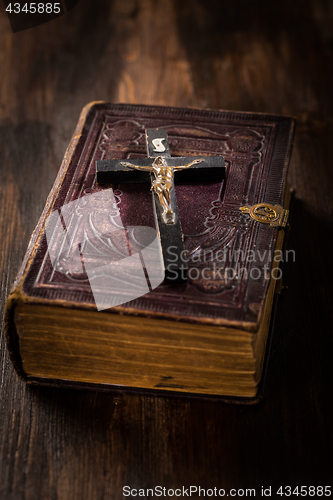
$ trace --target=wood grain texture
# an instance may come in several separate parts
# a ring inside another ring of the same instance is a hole
[[[204,487],[243,488],[288,485],[330,484],[332,465],[332,261],[331,255],[333,170],[331,166],[333,62],[333,4],[326,0],[264,1],[174,0],[82,1],[67,15],[33,29],[12,34],[2,2],[0,8],[0,123],[1,191],[0,234],[1,242],[1,309],[17,271],[83,106],[91,100],[246,110],[294,115],[299,120],[289,178],[297,191],[288,246],[296,251],[296,261],[285,266],[285,282],[290,288],[280,299],[264,400],[260,406],[246,407],[190,399],[102,393],[27,387],[14,374],[1,335],[0,450],[0,498],[7,500],[69,500],[122,499],[122,486],[174,488],[194,484]]]

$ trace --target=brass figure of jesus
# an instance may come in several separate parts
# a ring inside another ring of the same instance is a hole
[[[152,166],[141,166],[126,162],[120,162],[121,165],[125,167],[132,168],[143,171],[147,171],[153,173],[155,178],[152,180],[151,189],[157,194],[163,210],[162,215],[163,221],[168,225],[175,224],[175,213],[172,209],[171,204],[171,192],[174,188],[174,170],[183,170],[191,167],[195,164],[203,162],[203,159],[196,159],[185,165],[175,166],[168,166],[166,159],[162,156],[159,156],[154,159]]]

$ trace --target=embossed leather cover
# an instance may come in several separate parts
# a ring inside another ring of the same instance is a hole
[[[272,252],[275,247],[278,229],[254,221],[239,211],[240,206],[264,202],[283,205],[286,177],[294,128],[294,119],[288,117],[262,114],[115,104],[99,102],[87,106],[83,111],[75,134],[70,145],[42,216],[32,238],[14,288],[20,284],[21,290],[30,300],[61,304],[66,307],[96,309],[89,282],[82,268],[68,257],[65,272],[55,272],[50,261],[43,227],[47,215],[66,204],[92,193],[103,191],[105,187],[96,185],[96,160],[112,158],[137,158],[146,156],[145,145],[145,129],[159,127],[167,130],[172,156],[223,154],[226,162],[226,179],[221,183],[182,185],[175,186],[189,264],[189,279],[185,286],[160,286],[146,295],[121,306],[107,310],[106,314],[146,315],[173,320],[234,326],[252,331],[257,330],[269,282],[266,278],[272,264]],[[148,184],[125,184],[113,187],[123,226],[154,226],[151,195]],[[96,219],[93,227],[90,223],[92,214],[104,207],[90,207],[89,202],[81,206],[80,225],[75,236],[82,241],[84,229],[87,239],[96,242],[96,231],[103,232]],[[223,272],[224,268],[229,268],[227,280]]]

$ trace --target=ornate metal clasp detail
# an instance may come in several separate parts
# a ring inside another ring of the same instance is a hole
[[[273,205],[266,203],[259,203],[252,206],[244,206],[239,208],[240,211],[245,214],[249,214],[252,219],[265,224],[269,224],[274,227],[286,227],[287,222],[289,214],[289,210],[283,209],[283,207],[279,205]]]

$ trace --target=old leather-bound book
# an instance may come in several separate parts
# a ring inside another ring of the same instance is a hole
[[[86,386],[100,388],[121,388],[255,398],[262,372],[275,287],[281,273],[278,268],[288,212],[287,168],[291,152],[294,123],[292,118],[275,115],[105,103],[97,101],[84,109],[41,217],[30,241],[27,252],[7,302],[5,324],[8,346],[12,360],[20,376],[29,383]],[[152,287],[141,255],[138,229],[155,227],[150,185],[146,183],[98,184],[96,180],[96,165],[99,161],[117,158],[131,160],[146,158],[145,130],[163,128],[168,134],[171,157],[223,155],[226,169],[222,180],[208,181],[206,177],[175,186],[184,243],[183,257],[188,268],[187,279],[180,284],[164,283]],[[108,271],[107,262],[130,262],[125,278]],[[147,284],[141,290],[138,275],[130,274],[134,262],[141,264]],[[116,303],[110,301],[110,295],[117,287],[122,299]],[[97,296],[102,297],[102,306],[98,307]]]

